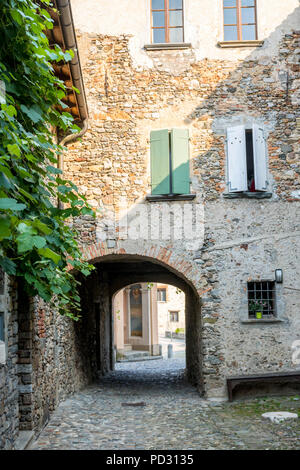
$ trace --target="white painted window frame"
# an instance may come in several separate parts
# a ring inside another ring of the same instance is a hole
[[[246,139],[245,134],[247,129],[252,130],[253,142],[253,151],[254,167],[255,181],[261,181],[260,175],[257,179],[258,164],[257,163],[259,158],[264,158],[265,176],[265,184],[260,184],[260,188],[256,188],[258,193],[266,193],[269,189],[270,185],[269,180],[269,166],[267,145],[264,127],[253,122],[252,126],[240,125],[231,126],[226,129],[226,185],[228,194],[241,193],[248,193],[247,176],[247,166],[246,143]],[[243,167],[244,174],[242,172],[240,183],[237,187],[231,186],[232,178],[232,174],[230,174],[230,160],[233,161],[233,157],[230,156],[230,139],[236,129],[237,136],[243,132],[242,143],[243,147],[242,152],[243,152],[241,164],[241,168]],[[255,139],[259,131],[262,131],[264,142],[264,146],[263,153],[259,154],[258,148],[255,144]]]

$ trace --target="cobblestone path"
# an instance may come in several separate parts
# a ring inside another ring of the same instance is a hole
[[[36,450],[47,449],[115,450],[134,449],[165,450],[214,449],[300,449],[300,420],[287,421],[279,424],[274,424],[261,418],[263,412],[273,410],[300,411],[300,397],[256,399],[237,402],[231,404],[201,399],[195,389],[184,381],[184,359],[177,358],[170,360],[162,360],[134,363],[118,364],[116,370],[96,384],[76,394],[61,404],[53,414],[49,423],[31,448]],[[140,403],[144,406],[124,406],[124,403]]]

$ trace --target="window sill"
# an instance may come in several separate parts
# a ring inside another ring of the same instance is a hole
[[[221,41],[216,44],[221,48],[231,48],[250,47],[262,47],[264,43],[264,41],[262,40],[247,40],[243,41]]]
[[[224,198],[229,199],[245,198],[252,199],[268,199],[272,198],[272,193],[266,192],[239,192],[235,193],[233,192],[231,193],[224,193],[223,196]]]
[[[192,44],[190,43],[157,43],[155,44],[149,44],[144,46],[144,49],[148,51],[163,50],[181,50],[188,49],[192,47]]]
[[[192,200],[196,198],[196,194],[185,194],[175,195],[170,194],[172,195],[150,195],[146,196],[146,200],[150,202],[154,202],[171,201],[179,201]]]
[[[254,319],[241,320],[241,323],[244,324],[250,324],[254,323],[256,324],[261,323],[265,324],[284,323],[284,320],[282,320],[274,317],[272,318],[264,318],[260,319],[252,318]]]

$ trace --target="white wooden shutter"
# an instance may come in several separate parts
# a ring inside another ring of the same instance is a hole
[[[255,189],[259,191],[266,191],[268,184],[267,160],[266,143],[264,135],[264,129],[254,123],[253,128],[253,142],[254,164],[254,169]]]
[[[229,192],[236,192],[247,191],[247,172],[246,149],[246,141],[245,126],[236,126],[227,129],[227,168],[228,188]]]

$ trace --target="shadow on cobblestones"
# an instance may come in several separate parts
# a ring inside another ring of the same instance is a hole
[[[74,395],[62,403],[53,414],[49,423],[32,447],[37,450],[47,449],[114,450],[136,449],[161,450],[183,450],[198,449],[202,450],[257,449],[299,449],[299,441],[300,433],[298,421],[279,424],[274,424],[262,419],[261,413],[267,410],[268,400],[251,400],[232,404],[206,400],[200,397],[196,389],[185,380],[184,359],[178,359],[118,364],[115,371],[100,379],[97,383]],[[124,403],[136,404],[141,406],[124,406]],[[287,406],[291,403],[284,402],[283,407]]]

